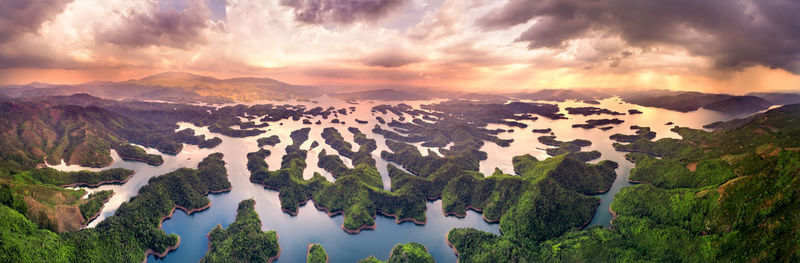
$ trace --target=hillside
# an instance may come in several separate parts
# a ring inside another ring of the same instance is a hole
[[[644,137],[630,144],[614,144],[616,150],[632,152],[626,156],[637,164],[628,179],[641,184],[622,189],[616,196],[610,208],[614,218],[612,228],[596,227],[582,231],[572,230],[542,242],[535,238],[508,230],[501,220],[503,235],[499,236],[471,229],[455,229],[450,232],[448,240],[457,252],[461,262],[628,262],[641,261],[664,262],[798,262],[800,258],[800,155],[800,127],[800,103],[774,109],[743,120],[734,120],[735,124],[719,126],[732,128],[708,132],[683,128],[673,128],[684,138],[679,140],[668,138],[652,141]],[[522,223],[517,228],[534,227],[536,222]]]
[[[624,96],[623,100],[629,103],[641,105],[641,106],[662,108],[682,112],[688,112],[703,108],[733,114],[752,113],[769,108],[773,103],[756,96],[736,96],[724,94],[715,94],[695,92],[676,92],[663,91],[659,92],[638,92],[629,94]]]
[[[766,92],[755,92],[749,93],[747,95],[759,97],[768,101],[775,105],[784,105],[800,103],[800,94],[796,93],[780,93],[776,92],[772,93]]]

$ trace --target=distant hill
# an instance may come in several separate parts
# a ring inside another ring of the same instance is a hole
[[[767,100],[754,96],[734,96],[722,99],[706,105],[702,108],[723,112],[732,113],[750,113],[760,111],[768,108],[773,104]]]
[[[378,89],[376,90],[372,90],[355,92],[337,93],[331,96],[343,99],[370,100],[384,100],[388,101],[399,100],[421,100],[428,99],[429,97],[421,95],[414,93],[404,91],[392,89]]]
[[[313,87],[293,85],[269,78],[241,78],[221,79],[181,72],[167,72],[149,76],[139,79],[117,82],[90,82],[72,85],[57,85],[42,83],[34,83],[23,85],[12,85],[0,87],[0,95],[16,97],[62,96],[80,93],[85,93],[108,99],[122,99],[155,100],[175,102],[191,102],[224,103],[238,101],[301,99],[307,99],[323,94],[317,88]]]
[[[511,96],[515,98],[524,99],[536,100],[555,101],[562,102],[566,100],[586,100],[598,98],[605,98],[610,96],[610,95],[594,91],[586,90],[555,89],[546,89],[533,92],[521,93],[512,94]]]
[[[504,102],[509,100],[511,98],[501,95],[492,94],[474,93],[470,93],[459,96],[458,99],[470,100],[491,101],[502,101]]]
[[[769,108],[772,103],[759,97],[753,96],[737,96],[725,94],[715,94],[696,92],[688,92],[674,91],[668,92],[661,91],[657,92],[640,92],[631,94],[623,98],[626,102],[649,107],[654,107],[668,109],[683,112],[689,112],[701,108],[734,114],[752,113]]]
[[[747,95],[759,97],[768,101],[775,105],[784,105],[800,103],[800,94],[794,93],[780,93],[758,92],[748,93]]]

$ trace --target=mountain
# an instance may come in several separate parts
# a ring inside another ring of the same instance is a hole
[[[754,96],[733,96],[728,98],[722,99],[706,105],[702,108],[723,112],[739,114],[740,113],[750,113],[760,111],[768,108],[774,104],[762,98]]]
[[[430,98],[416,93],[412,93],[404,91],[392,89],[378,89],[376,90],[372,90],[355,92],[339,93],[334,94],[333,97],[344,99],[367,100],[384,100],[388,101],[399,100],[422,100]]]
[[[725,94],[716,94],[696,92],[670,91],[665,91],[661,90],[651,92],[647,91],[633,93],[623,98],[624,101],[642,106],[662,108],[683,112],[688,112],[703,108],[733,114],[752,113],[769,108],[773,103],[755,96],[737,96]]]
[[[304,99],[318,96],[322,94],[317,88],[313,87],[293,85],[269,78],[241,78],[221,79],[182,72],[166,72],[137,79],[120,82],[99,81],[70,85],[58,85],[42,83],[32,83],[24,85],[11,85],[0,87],[0,95],[16,97],[62,96],[80,93],[86,93],[95,96],[108,99],[118,99],[155,100],[163,101],[190,103],[194,102],[217,103],[227,103],[237,101]]]
[[[768,101],[775,105],[786,105],[791,104],[800,103],[800,94],[794,93],[784,93],[762,92],[754,92],[752,93],[748,93],[747,95],[759,97]]]

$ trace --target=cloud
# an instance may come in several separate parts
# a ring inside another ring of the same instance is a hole
[[[25,33],[36,32],[40,27],[42,23],[51,19],[56,15],[62,12],[67,4],[71,3],[71,0],[51,1],[17,0],[4,0],[0,2],[0,44],[10,41]]]
[[[686,0],[666,1],[614,0],[582,1],[577,0],[565,1],[545,0],[541,1],[511,1],[499,8],[491,11],[476,21],[476,25],[487,31],[498,30],[534,21],[528,29],[519,35],[516,41],[528,43],[528,49],[549,48],[564,48],[569,41],[599,32],[619,36],[629,45],[642,48],[657,46],[677,46],[685,49],[692,55],[710,58],[717,69],[740,69],[754,65],[761,65],[771,68],[781,68],[800,75],[800,15],[800,2],[791,0],[760,1],[754,0],[715,0],[693,1]]]
[[[371,22],[382,18],[404,4],[405,0],[282,0],[281,5],[294,9],[294,14],[295,20],[309,24],[323,24],[327,23],[348,24],[358,21],[364,21]]]
[[[394,50],[385,50],[369,56],[365,59],[364,64],[368,66],[378,66],[388,68],[399,67],[414,63],[417,63],[423,61],[422,57],[416,55],[410,54],[406,52]]]
[[[130,47],[163,46],[178,48],[185,48],[197,44],[201,44],[207,42],[203,35],[204,30],[213,26],[211,19],[212,13],[205,1],[190,1],[185,8],[175,7],[153,6],[145,10],[133,9],[122,12],[117,23],[100,30],[96,38],[101,42]]]

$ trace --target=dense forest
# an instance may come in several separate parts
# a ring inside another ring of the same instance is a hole
[[[279,254],[278,237],[276,231],[261,232],[261,221],[255,210],[255,201],[251,199],[241,201],[238,207],[235,221],[229,225],[227,229],[224,229],[219,225],[211,231],[208,235],[210,241],[209,248],[201,262],[272,262]]]
[[[645,137],[629,144],[615,144],[617,150],[630,151],[627,157],[637,163],[629,179],[642,184],[625,188],[617,195],[611,206],[614,215],[613,228],[594,227],[583,231],[570,230],[562,235],[552,235],[545,239],[529,235],[524,231],[508,230],[501,220],[503,235],[499,236],[471,229],[453,229],[448,239],[459,254],[459,262],[513,261],[570,262],[605,261],[752,262],[795,262],[800,260],[800,238],[800,211],[799,207],[800,183],[797,179],[800,174],[800,127],[794,124],[800,122],[800,105],[789,105],[759,114],[745,122],[736,120],[730,122],[738,124],[712,132],[682,128],[673,128],[684,138],[680,140],[666,138],[654,142]],[[516,227],[529,228],[537,225],[536,221],[515,221]]]
[[[129,201],[122,204],[114,216],[108,217],[95,227],[58,234],[40,227],[19,211],[19,202],[13,200],[7,201],[8,194],[0,191],[4,203],[0,207],[0,240],[4,241],[0,247],[0,262],[141,262],[148,253],[162,255],[177,247],[179,237],[173,234],[169,235],[160,229],[161,221],[170,216],[176,208],[184,210],[189,213],[205,208],[210,204],[205,194],[229,190],[230,186],[221,153],[209,155],[198,165],[198,169],[182,168],[167,174],[151,178],[146,186],[142,187],[137,195]],[[97,210],[95,203],[86,206],[81,210]],[[94,195],[93,199],[104,198],[104,194]],[[11,199],[16,198],[12,192]]]
[[[408,242],[410,243],[398,244],[393,247],[388,258],[385,262],[380,260],[373,255],[358,262],[361,263],[431,263],[435,262],[432,256],[428,253],[427,248],[420,244],[415,242]]]

